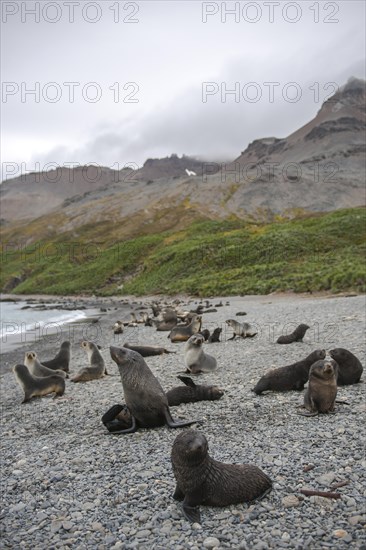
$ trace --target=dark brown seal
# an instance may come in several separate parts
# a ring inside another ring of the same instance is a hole
[[[65,389],[65,378],[55,374],[51,376],[43,377],[33,376],[25,365],[18,364],[13,367],[14,375],[18,383],[22,388],[24,392],[24,398],[22,404],[34,397],[44,396],[54,392],[56,397],[56,395],[63,396]]]
[[[286,335],[282,335],[277,339],[277,343],[280,344],[290,344],[294,342],[302,342],[304,336],[306,332],[310,327],[308,325],[304,324],[300,324],[291,334]]]
[[[132,426],[128,428],[114,433],[133,433],[139,428],[147,428],[161,426],[165,424],[171,428],[177,428],[190,425],[198,421],[189,421],[175,422],[170,413],[168,404],[168,400],[162,387],[159,382],[145,362],[141,355],[129,349],[110,346],[111,358],[115,361],[118,367],[123,387],[126,404],[131,414],[132,420]]]
[[[220,335],[222,331],[222,327],[218,327],[214,329],[213,333],[209,336],[208,341],[208,343],[211,343],[220,342]]]
[[[172,467],[176,481],[176,487],[173,499],[183,501],[183,513],[190,522],[200,522],[200,513],[199,506],[203,504],[211,506],[226,506],[239,503],[252,501],[265,495],[272,488],[272,480],[256,466],[244,464],[239,465],[225,464],[214,460],[208,453],[208,445],[206,437],[201,433],[195,430],[188,430],[181,433],[174,441],[171,454]]]
[[[223,390],[216,386],[196,385],[190,377],[184,376],[178,376],[178,378],[186,385],[175,387],[165,393],[168,399],[169,406],[177,406],[182,403],[196,402],[206,400],[218,400],[223,396],[224,392]]]
[[[316,415],[319,413],[330,413],[334,411],[334,406],[337,394],[337,387],[338,365],[333,359],[329,360],[319,360],[312,365],[309,372],[309,384],[304,396],[304,406],[309,412],[311,416]],[[310,415],[305,413],[306,417]]]
[[[362,364],[356,356],[349,351],[345,349],[341,348],[337,348],[329,351],[329,355],[336,361],[338,365],[338,376],[337,385],[348,385],[357,383],[360,381],[363,370]]]
[[[317,361],[325,358],[326,354],[325,350],[316,350],[301,361],[282,367],[268,371],[264,376],[262,376],[252,391],[259,395],[266,390],[277,391],[303,390],[304,385],[308,380],[310,367]]]
[[[131,345],[126,342],[123,346],[124,347],[128,349],[130,349],[137,352],[138,353],[143,357],[153,356],[172,353],[176,353],[175,351],[171,351],[166,349],[162,347],[152,346],[145,346]]]
[[[60,349],[54,358],[50,360],[42,361],[41,362],[44,366],[53,370],[63,370],[68,373],[70,364],[71,356],[71,345],[69,341],[64,341],[61,345]]]

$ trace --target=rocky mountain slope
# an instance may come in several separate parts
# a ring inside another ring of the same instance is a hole
[[[284,139],[270,138],[256,140],[235,160],[226,164],[207,163],[193,158],[172,156],[165,159],[148,159],[141,169],[114,171],[108,168],[82,167],[71,170],[64,168],[57,172],[35,173],[2,182],[0,188],[2,207],[2,221],[6,235],[10,230],[18,236],[25,236],[28,241],[55,233],[72,231],[77,237],[77,227],[113,222],[125,227],[126,236],[148,233],[150,224],[157,230],[178,228],[198,218],[221,219],[231,215],[243,218],[271,219],[278,214],[294,218],[298,213],[330,211],[341,208],[358,206],[365,204],[365,81],[351,79],[337,93],[325,102],[313,120]]]

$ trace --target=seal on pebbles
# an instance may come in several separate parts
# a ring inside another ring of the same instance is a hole
[[[176,351],[171,351],[166,349],[162,347],[152,346],[145,346],[131,345],[126,342],[123,346],[124,347],[133,351],[135,351],[141,355],[143,357],[153,356],[165,354],[176,353]]]
[[[173,328],[168,336],[172,342],[182,342],[186,341],[194,334],[200,331],[202,322],[202,316],[195,316],[191,322],[188,326],[177,326]]]
[[[97,345],[92,342],[88,341],[83,341],[80,346],[86,351],[90,365],[89,367],[82,368],[78,373],[71,378],[71,382],[84,382],[94,380],[101,378],[106,374],[105,363],[103,358],[99,350]]]
[[[24,398],[22,404],[34,397],[38,397],[47,395],[51,393],[55,393],[55,396],[63,396],[65,389],[65,381],[64,377],[59,376],[55,373],[51,376],[41,377],[35,376],[31,374],[26,365],[18,364],[13,367],[13,372],[16,380],[23,390],[24,392]]]
[[[240,323],[237,321],[233,319],[228,319],[230,320],[226,320],[226,324],[227,324],[233,329],[234,333],[232,337],[228,339],[228,341],[233,340],[238,336],[244,338],[250,337],[254,337],[257,333],[249,323]]]
[[[201,433],[195,430],[186,430],[177,436],[173,444],[171,455],[172,466],[176,482],[176,487],[173,498],[183,502],[183,513],[190,522],[200,522],[200,513],[199,506],[202,504],[221,507],[244,502],[249,502],[264,496],[272,487],[272,480],[256,466],[244,464],[239,465],[225,464],[217,461],[208,455],[208,445],[206,437]]]
[[[28,368],[30,373],[34,376],[40,377],[44,377],[56,375],[60,376],[63,378],[67,378],[67,373],[63,370],[53,370],[41,364],[36,353],[33,351],[25,353],[24,364]]]
[[[55,370],[63,370],[68,373],[70,364],[71,356],[71,345],[69,341],[65,341],[61,343],[60,349],[54,358],[50,360],[42,361],[41,360],[41,364],[50,369]]]
[[[204,337],[199,334],[195,334],[189,338],[186,344],[185,351],[185,362],[187,366],[187,372],[194,374],[200,373],[211,372],[217,368],[217,363],[216,359],[212,356],[203,352],[202,345],[204,341]]]
[[[354,354],[347,350],[342,348],[337,348],[329,351],[329,355],[335,360],[338,365],[338,376],[337,385],[348,385],[357,383],[360,381],[363,370],[362,364],[359,360]]]
[[[217,386],[200,385],[196,385],[190,377],[184,376],[177,376],[183,382],[184,386],[177,386],[165,393],[168,399],[169,406],[177,406],[182,403],[188,403],[206,400],[218,400],[224,395],[224,391]]]
[[[305,335],[306,331],[310,328],[308,325],[304,324],[300,324],[291,334],[286,335],[282,335],[277,339],[277,343],[280,344],[290,344],[294,342],[302,342],[303,338]]]
[[[280,391],[303,390],[305,384],[308,380],[310,367],[317,361],[326,358],[326,351],[318,349],[313,352],[301,361],[279,368],[270,370],[262,376],[254,388],[253,391],[258,395],[267,390],[276,391]]]
[[[113,360],[117,364],[121,378],[126,404],[131,414],[132,419],[132,423],[131,427],[113,433],[132,433],[138,430],[138,428],[147,428],[161,426],[165,424],[171,428],[178,428],[191,425],[198,421],[184,421],[178,422],[174,421],[171,415],[168,404],[168,400],[162,387],[140,354],[134,351],[124,348],[118,348],[111,345],[110,353]],[[108,429],[108,422],[105,424]]]
[[[319,413],[330,413],[334,412],[334,407],[337,394],[337,387],[338,365],[333,359],[328,360],[319,360],[312,365],[309,372],[309,383],[304,396],[304,406],[310,413],[299,413],[307,416],[313,416]]]

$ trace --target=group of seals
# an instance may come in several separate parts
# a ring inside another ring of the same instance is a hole
[[[217,368],[217,362],[215,358],[210,355],[205,353],[202,348],[202,345],[204,341],[204,337],[200,334],[196,334],[191,336],[187,342],[185,349],[185,361],[187,368],[187,372],[194,374],[200,373],[211,372]]]
[[[173,498],[183,502],[183,514],[190,522],[201,522],[199,505],[204,504],[212,506],[226,506],[243,502],[249,502],[265,495],[272,488],[272,480],[256,466],[244,464],[239,465],[225,464],[217,461],[208,455],[208,445],[206,437],[201,433],[195,430],[188,430],[179,434],[174,441],[171,454],[172,467],[176,481],[176,486]]]

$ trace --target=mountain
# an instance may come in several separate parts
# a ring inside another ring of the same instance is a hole
[[[311,121],[285,138],[273,137],[255,140],[235,160],[228,163],[209,163],[190,157],[173,155],[163,159],[148,159],[141,168],[136,170],[125,168],[120,171],[89,166],[72,169],[64,168],[51,172],[29,174],[1,183],[0,190],[5,236],[15,234],[19,237],[26,236],[26,242],[62,232],[73,232],[77,236],[79,227],[88,226],[91,234],[98,236],[98,224],[115,223],[126,237],[149,233],[150,229],[161,230],[183,227],[195,219],[222,219],[232,215],[242,218],[269,220],[278,215],[294,217],[300,213],[325,212],[347,207],[359,206],[365,204],[365,80],[351,79],[341,89],[325,102]]]

